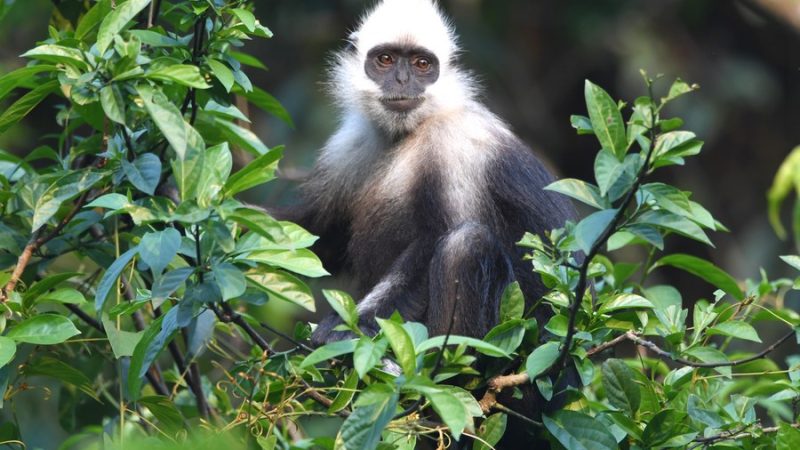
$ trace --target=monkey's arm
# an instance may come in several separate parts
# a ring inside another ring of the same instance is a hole
[[[370,335],[377,333],[378,328],[375,317],[388,318],[397,310],[406,321],[423,321],[427,307],[427,273],[432,245],[425,245],[420,241],[411,244],[395,261],[388,272],[380,280],[357,304],[360,329]],[[342,323],[337,314],[332,314],[320,322],[311,338],[315,346],[347,338],[352,333],[333,331],[334,328]]]

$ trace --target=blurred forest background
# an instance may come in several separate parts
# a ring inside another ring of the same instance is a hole
[[[676,103],[673,110],[706,142],[705,151],[686,167],[667,171],[671,183],[693,192],[695,197],[733,232],[712,236],[718,249],[708,249],[677,237],[667,244],[672,251],[692,253],[712,261],[739,277],[759,278],[759,268],[765,268],[773,279],[790,271],[776,256],[793,252],[792,243],[779,241],[767,222],[765,196],[777,168],[792,148],[800,143],[800,0],[441,0],[442,6],[454,20],[464,49],[462,63],[482,79],[486,101],[560,176],[589,179],[593,168],[594,140],[576,135],[569,122],[569,114],[585,114],[583,85],[586,78],[609,89],[613,97],[633,100],[645,92],[639,69],[665,74],[664,89],[676,76],[701,85],[701,91]],[[249,42],[247,49],[269,66],[269,71],[248,70],[253,83],[272,92],[292,114],[295,128],[253,110],[253,130],[269,145],[287,144],[282,170],[285,179],[249,193],[248,200],[265,205],[291,203],[297,180],[309,171],[318,149],[336,125],[336,114],[322,85],[328,55],[342,46],[344,37],[371,0],[257,0],[256,16],[276,34],[272,40]],[[71,17],[81,0],[0,0],[13,5],[0,23],[0,74],[26,63],[17,56],[46,36],[47,24],[52,18]],[[56,130],[53,99],[0,139],[0,148],[22,155],[47,141]],[[690,275],[663,270],[664,280],[681,288],[686,302],[711,297],[713,289]],[[634,253],[618,256],[635,261],[644,257]]]

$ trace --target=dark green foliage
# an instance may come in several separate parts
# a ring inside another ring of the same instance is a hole
[[[569,387],[563,410],[527,419],[529,431],[568,449],[735,447],[793,449],[800,445],[796,407],[800,392],[800,358],[771,362],[770,350],[794,337],[800,314],[777,307],[788,290],[800,288],[800,280],[738,280],[706,259],[668,251],[676,237],[712,244],[708,233],[726,230],[688,191],[646,179],[662,168],[681,165],[700,152],[703,143],[676,118],[663,117],[665,105],[697,88],[678,79],[659,100],[653,80],[645,75],[646,95],[625,106],[592,82],[585,82],[586,116],[571,116],[577,132],[597,138],[594,181],[563,179],[547,187],[594,208],[588,217],[542,236],[526,235],[520,243],[550,291],[543,299],[524,299],[516,282],[502,296],[500,322],[482,340],[457,336],[429,336],[425,326],[395,317],[380,320],[377,336],[362,333],[354,300],[343,291],[322,292],[353,337],[315,349],[308,348],[309,324],[299,321],[292,336],[280,332],[280,352],[265,337],[268,326],[258,321],[266,302],[284,302],[315,312],[313,293],[301,278],[328,274],[309,248],[317,239],[302,228],[238,201],[235,195],[273,180],[283,148],[269,148],[248,128],[249,118],[235,106],[234,94],[291,124],[288,114],[270,94],[252,85],[242,67],[264,67],[258,60],[240,51],[244,39],[271,37],[271,32],[254,18],[252,1],[192,0],[181,1],[105,0],[88,2],[77,23],[51,30],[48,38],[23,55],[30,64],[0,77],[0,98],[10,102],[0,117],[0,133],[8,130],[49,97],[57,98],[62,134],[21,158],[0,152],[0,278],[3,315],[0,321],[0,383],[7,412],[25,407],[25,391],[49,378],[61,387],[51,402],[71,436],[62,448],[96,446],[158,448],[285,448],[412,449],[418,440],[430,438],[444,446],[455,440],[473,439],[472,449],[486,449],[498,444],[514,411],[496,400],[531,382],[546,400],[556,395],[565,361],[573,361],[584,387]],[[676,288],[647,281],[665,266],[686,271],[709,285],[708,300],[697,299],[689,312]],[[770,218],[781,235],[780,205],[798,185],[797,150],[778,173],[770,197]],[[643,261],[624,261],[616,249],[640,245],[649,256]],[[19,422],[0,425],[0,441],[21,439]],[[781,341],[767,340],[758,321],[786,330]],[[636,358],[610,357],[622,343],[642,350]],[[530,305],[554,312],[548,323],[536,323]],[[786,255],[782,261],[800,271],[800,256]],[[741,340],[755,346],[728,348]],[[0,18],[9,3],[0,1]],[[337,437],[318,437],[322,429]]]

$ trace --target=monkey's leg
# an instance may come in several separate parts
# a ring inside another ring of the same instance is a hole
[[[442,335],[447,333],[452,320],[451,333],[481,338],[499,321],[499,309],[500,299],[504,290],[514,279],[512,260],[490,229],[478,223],[465,223],[454,229],[440,239],[436,246],[429,273],[429,301],[426,322],[431,335]]]

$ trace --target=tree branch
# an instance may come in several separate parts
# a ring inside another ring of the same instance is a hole
[[[14,291],[33,254],[48,242],[58,236],[66,225],[70,222],[86,203],[89,197],[90,191],[85,191],[77,200],[74,206],[64,218],[47,234],[42,237],[42,232],[43,228],[35,232],[21,253],[9,280],[0,292],[0,303],[4,303],[8,301],[10,293]]]

